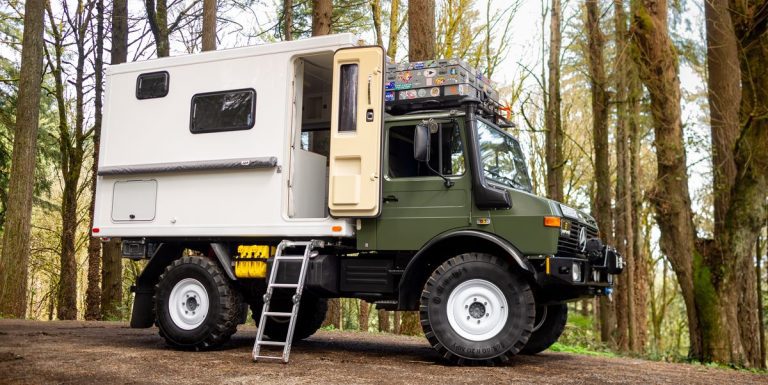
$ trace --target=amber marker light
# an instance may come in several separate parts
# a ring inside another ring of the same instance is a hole
[[[547,227],[553,227],[560,228],[561,224],[561,219],[560,217],[546,216],[544,218],[544,226]]]
[[[331,230],[333,231],[331,232],[341,232],[342,228],[342,226],[332,226]]]

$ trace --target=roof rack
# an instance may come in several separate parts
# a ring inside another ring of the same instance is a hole
[[[509,121],[508,109],[499,104],[499,96],[491,81],[461,59],[442,59],[437,60],[387,65],[385,92],[385,111],[393,115],[400,115],[417,111],[454,109],[461,108],[470,103],[478,106],[478,114],[502,127],[511,127],[515,125]]]

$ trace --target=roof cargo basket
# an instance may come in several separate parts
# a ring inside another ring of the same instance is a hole
[[[469,65],[461,59],[442,59],[417,62],[394,64],[387,64],[385,88],[385,107],[387,114],[398,115],[427,110],[457,109],[468,103],[477,104],[483,116],[502,126],[512,126],[508,114],[504,114],[505,109],[499,102],[499,95],[492,82],[479,71]]]

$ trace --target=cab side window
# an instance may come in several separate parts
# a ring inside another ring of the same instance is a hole
[[[431,134],[430,153],[430,166],[445,176],[454,176],[463,175],[465,171],[464,150],[458,124],[452,123],[444,123],[439,125],[438,131]],[[413,140],[415,125],[407,125],[405,126],[394,126],[389,129],[388,174],[390,178],[403,178],[412,177],[435,176],[424,163],[416,161],[413,156],[414,152]]]

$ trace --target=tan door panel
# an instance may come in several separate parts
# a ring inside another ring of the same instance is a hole
[[[383,115],[384,51],[380,46],[339,49],[334,55],[329,183],[329,210],[334,217],[376,217],[380,214],[381,191],[381,158]]]

